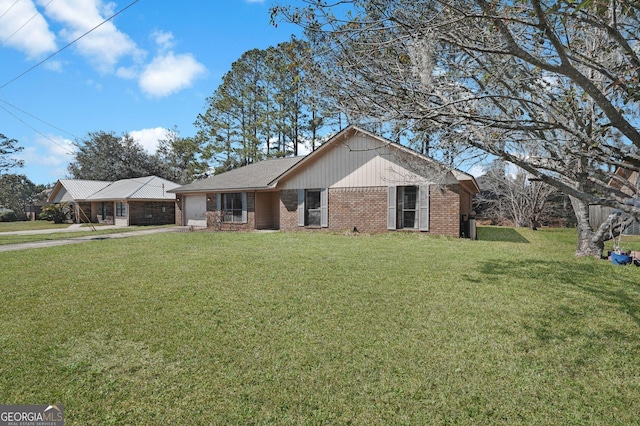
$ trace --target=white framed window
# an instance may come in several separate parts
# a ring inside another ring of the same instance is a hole
[[[429,185],[422,185],[420,186],[390,186],[388,189],[388,205],[387,228],[391,230],[398,229],[418,229],[421,231],[429,231],[430,201],[430,192]]]
[[[328,227],[328,192],[327,188],[322,188],[318,189],[298,189],[298,226],[323,227]]]
[[[396,229],[414,228],[418,227],[417,209],[418,191],[418,186],[399,186],[397,189],[396,223]]]
[[[217,210],[221,212],[221,217],[223,222],[234,223],[247,223],[247,193],[243,192],[229,193],[217,194]]]
[[[227,193],[222,195],[223,222],[242,222],[242,198],[241,193]]]
[[[318,190],[305,190],[305,226],[321,226],[321,192],[318,188]]]
[[[126,217],[127,213],[127,207],[126,203],[122,202],[117,202],[116,205],[116,216],[119,217]]]

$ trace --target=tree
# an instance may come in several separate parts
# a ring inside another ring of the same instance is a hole
[[[191,137],[180,137],[178,130],[174,128],[168,134],[167,138],[159,141],[159,143],[156,155],[158,161],[164,169],[163,173],[163,177],[169,180],[183,185],[207,176],[208,168],[208,164],[203,157],[206,156],[204,148],[197,138]]]
[[[431,141],[446,150],[446,145],[461,145],[475,148],[515,164],[531,175],[570,196],[578,224],[578,244],[576,255],[600,256],[607,231],[604,227],[594,231],[589,227],[588,204],[595,203],[614,207],[640,218],[640,209],[626,202],[629,196],[610,182],[618,178],[609,170],[619,167],[640,171],[640,133],[634,124],[640,118],[636,103],[640,98],[640,60],[637,49],[640,6],[632,0],[606,1],[538,0],[494,1],[480,0],[410,1],[357,0],[336,2],[332,7],[323,2],[305,1],[307,8],[274,7],[273,15],[305,26],[323,79],[317,79],[349,116],[368,117],[380,122],[403,121],[412,129],[430,129],[435,136]]]
[[[24,175],[9,174],[5,174],[0,177],[0,205],[15,212],[18,220],[26,220],[26,206],[33,203],[37,200],[40,193],[44,190],[44,186],[37,186]]]
[[[18,141],[14,139],[10,139],[4,135],[0,133],[0,175],[3,172],[15,167],[22,167],[24,163],[23,161],[10,157],[18,152],[22,151],[23,147],[17,147]]]
[[[246,52],[232,64],[231,69],[223,76],[222,83],[207,100],[206,111],[199,115],[195,123],[199,130],[196,138],[208,144],[211,155],[216,161],[216,173],[258,161],[266,157],[297,156],[300,145],[307,143],[314,149],[321,142],[320,131],[324,123],[325,104],[320,98],[312,96],[309,92],[303,60],[309,48],[308,43],[292,37],[292,40],[264,50],[254,49]]]
[[[529,227],[534,230],[544,222],[550,221],[552,212],[551,199],[558,191],[553,187],[536,180],[532,180],[530,175],[517,168],[514,173],[507,172],[504,162],[497,162],[486,174],[481,177],[481,192],[474,200],[474,204],[483,207],[483,215],[488,216],[495,221],[508,220],[516,227]]]
[[[98,131],[89,133],[85,139],[75,142],[77,149],[74,160],[68,167],[68,171],[74,179],[98,180],[111,181],[154,175],[165,178],[167,170],[163,167],[158,158],[146,153],[143,147],[127,134],[120,137],[111,132]]]

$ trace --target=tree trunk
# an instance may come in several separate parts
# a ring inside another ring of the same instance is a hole
[[[577,227],[578,241],[575,256],[578,257],[584,257],[591,256],[599,259],[601,258],[604,245],[604,240],[595,233],[591,228],[589,221],[589,204],[570,196],[571,201],[577,221]]]

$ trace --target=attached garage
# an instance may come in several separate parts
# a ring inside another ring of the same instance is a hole
[[[199,194],[195,195],[184,195],[184,225],[188,226],[203,227],[207,227],[207,219],[206,215],[207,207],[207,197],[203,194]]]

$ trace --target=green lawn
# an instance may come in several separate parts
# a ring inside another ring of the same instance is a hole
[[[4,404],[64,404],[67,425],[212,424],[453,424],[457,425],[500,424],[640,424],[640,268],[614,266],[606,261],[574,258],[575,230],[479,228],[480,242],[406,233],[353,236],[307,233],[170,233],[0,254],[0,402]]]
[[[82,228],[84,231],[63,231],[70,225],[65,225],[61,228],[61,232],[48,233],[38,234],[40,233],[30,234],[6,234],[7,230],[3,230],[0,226],[0,246],[2,245],[26,243],[38,241],[45,241],[75,238],[89,236],[98,236],[106,234],[122,233],[143,230],[147,230],[164,226],[131,226],[105,229],[101,229],[100,225],[95,226],[95,231],[91,230],[88,226]],[[28,228],[22,230],[33,230],[39,228]],[[51,227],[47,228],[45,227],[39,229],[58,229]]]
[[[63,229],[68,228],[71,224],[55,224],[50,221],[37,220],[39,221],[29,221],[7,222],[0,222],[0,233],[4,232],[21,231],[33,230],[52,229]]]

